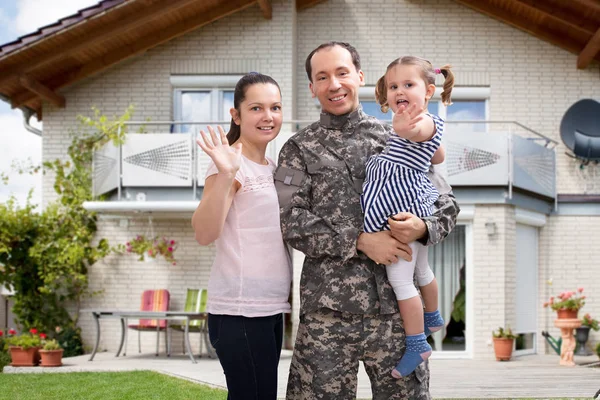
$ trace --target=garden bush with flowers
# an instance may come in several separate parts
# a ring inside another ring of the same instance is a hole
[[[97,109],[93,118],[78,116],[82,126],[72,133],[72,141],[68,149],[68,158],[44,162],[43,166],[27,166],[18,168],[18,172],[35,174],[41,171],[51,171],[55,174],[54,188],[59,198],[39,211],[31,201],[31,192],[25,205],[20,205],[14,197],[0,204],[0,285],[14,288],[13,309],[16,323],[26,329],[34,327],[50,332],[57,326],[64,327],[66,331],[76,333],[80,307],[84,299],[95,294],[89,287],[88,271],[91,266],[117,250],[110,246],[107,239],[97,236],[97,215],[83,208],[83,203],[92,199],[92,167],[94,150],[111,141],[116,144],[123,143],[127,130],[126,121],[130,119],[133,111],[131,106],[123,115],[112,120],[102,115]],[[74,334],[72,348],[83,349],[80,337]],[[8,175],[0,170],[0,183],[8,184]]]
[[[28,332],[17,335],[15,330],[9,330],[9,334],[5,340],[5,347],[15,346],[23,348],[24,350],[35,347],[39,347],[42,345],[42,341],[47,338],[46,334],[42,333],[38,333],[38,329],[32,328]]]
[[[552,310],[557,311],[562,309],[576,311],[580,310],[585,304],[586,296],[582,294],[585,288],[581,287],[574,291],[566,291],[561,293],[555,297],[550,297],[549,301],[544,303],[544,307],[550,307]]]
[[[148,238],[144,235],[139,235],[125,244],[125,248],[126,252],[133,253],[138,255],[138,261],[144,261],[145,257],[156,258],[157,256],[161,256],[165,258],[165,260],[173,265],[176,265],[176,260],[174,257],[174,253],[177,248],[177,242],[174,240],[170,240],[164,237],[160,238],[156,237],[152,238]]]

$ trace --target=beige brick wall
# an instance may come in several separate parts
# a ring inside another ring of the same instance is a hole
[[[139,309],[142,291],[149,289],[168,289],[170,293],[170,309],[183,310],[187,288],[207,288],[211,264],[214,257],[214,246],[203,247],[196,244],[189,219],[153,219],[154,234],[176,240],[179,244],[175,254],[177,262],[174,266],[159,258],[152,262],[138,262],[136,256],[129,254],[111,256],[91,267],[89,273],[90,291],[101,291],[101,293],[83,302],[82,308],[127,309]],[[99,225],[98,237],[107,238],[111,244],[125,243],[137,235],[146,233],[148,226],[148,218],[130,218],[126,228],[120,226],[120,219],[103,219]],[[101,320],[102,334],[99,349],[116,350],[120,336],[120,325],[117,319]],[[91,313],[81,313],[79,325],[82,327],[84,343],[91,345],[95,339],[95,328]],[[142,332],[142,351],[147,352],[154,351],[156,335]],[[137,351],[137,332],[130,330],[127,352],[132,354]],[[175,332],[174,339],[175,350],[180,351],[181,335]],[[196,334],[191,339],[193,348],[197,351],[199,341]],[[161,335],[161,348],[164,352],[164,342]],[[138,321],[129,321],[134,324]]]
[[[600,247],[597,242],[600,234],[600,216],[550,216],[546,225],[540,232],[540,260],[539,265],[540,277],[539,282],[540,304],[563,291],[572,291],[584,286],[584,293],[587,297],[586,304],[579,314],[581,318],[585,313],[589,313],[597,319],[600,319],[600,270],[597,263],[600,258]],[[557,314],[549,309],[540,308],[538,324],[540,330],[548,330],[555,338],[560,336],[559,330],[552,325]],[[600,332],[590,332],[590,343],[600,342]],[[540,336],[537,347],[553,353]]]
[[[473,250],[472,281],[474,315],[473,352],[475,358],[493,358],[493,350],[491,346],[491,331],[500,326],[514,325],[514,294],[515,258],[514,254],[515,242],[515,212],[512,206],[493,205],[489,206],[477,205],[472,225],[473,239]],[[497,233],[493,237],[488,236],[485,224],[488,220],[496,223]]]
[[[419,55],[429,59],[435,65],[450,63],[454,65],[457,85],[488,84],[491,90],[489,105],[489,119],[497,121],[517,121],[560,142],[559,127],[562,116],[570,105],[581,98],[600,98],[600,66],[596,63],[584,70],[575,69],[577,56],[450,0],[395,1],[375,0],[367,2],[346,0],[328,0],[298,14],[298,119],[317,120],[319,111],[309,94],[304,62],[309,52],[321,43],[332,40],[346,41],[357,47],[362,59],[362,66],[368,86],[373,85],[384,72],[387,64],[400,55],[407,54]],[[559,193],[582,193],[585,181],[576,168],[578,164],[564,154],[565,149],[561,142],[557,150]],[[600,193],[600,184],[592,185],[588,178],[588,193]],[[339,23],[331,24],[332,14]],[[596,168],[596,177],[600,176],[600,169]]]

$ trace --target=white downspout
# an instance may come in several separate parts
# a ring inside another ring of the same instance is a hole
[[[23,114],[23,123],[26,130],[40,137],[42,137],[42,131],[30,125],[29,121],[30,119],[33,115],[33,111],[30,110],[26,108],[22,110]]]

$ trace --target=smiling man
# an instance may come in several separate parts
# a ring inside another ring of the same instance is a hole
[[[381,264],[391,264],[401,258],[410,259],[410,249],[407,243],[418,239],[425,244],[435,244],[442,240],[455,225],[458,207],[448,187],[441,178],[433,176],[433,182],[440,182],[440,196],[433,216],[425,221],[403,212],[398,221],[389,220],[392,231],[364,233],[360,196],[365,175],[365,164],[369,157],[383,150],[388,136],[393,133],[391,127],[364,113],[359,102],[359,87],[365,83],[357,50],[347,43],[331,42],[321,45],[311,52],[305,62],[312,96],[318,99],[322,108],[320,120],[298,132],[282,148],[275,177],[280,203],[282,233],[286,242],[306,255],[302,272],[300,292],[301,301],[300,320],[287,389],[287,399],[355,399],[359,361],[363,362],[370,379],[374,399],[430,399],[428,365],[420,365],[414,373],[403,379],[394,379],[390,373],[405,351],[405,335],[395,296]]]

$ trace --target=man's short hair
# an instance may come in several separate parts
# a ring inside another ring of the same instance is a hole
[[[312,84],[312,70],[311,61],[314,54],[320,50],[333,47],[335,46],[339,46],[347,50],[350,54],[352,58],[352,61],[357,71],[361,70],[360,60],[360,56],[355,47],[346,42],[330,41],[331,42],[324,43],[320,45],[312,51],[308,56],[305,63],[305,67],[308,78]]]

